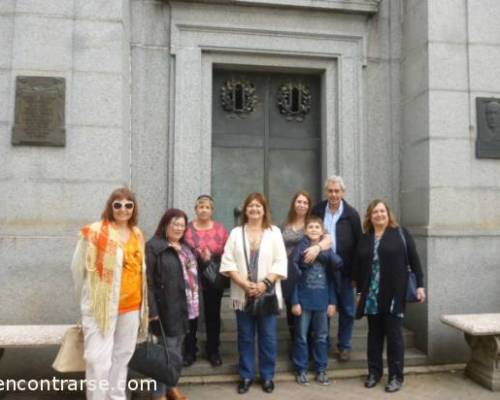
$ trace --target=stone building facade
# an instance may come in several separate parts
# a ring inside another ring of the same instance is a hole
[[[197,194],[211,192],[217,197],[219,216],[228,224],[244,193],[263,189],[271,198],[274,213],[279,221],[293,191],[306,186],[319,198],[323,178],[333,173],[343,175],[348,187],[347,199],[363,214],[368,202],[375,197],[386,198],[416,237],[425,270],[429,301],[425,306],[410,306],[406,324],[417,332],[418,344],[434,364],[463,360],[467,353],[463,338],[441,325],[438,317],[444,313],[493,312],[500,310],[500,208],[500,160],[475,158],[477,132],[476,97],[500,98],[500,3],[496,0],[164,0],[1,0],[0,5],[0,262],[0,320],[1,324],[73,323],[78,315],[68,267],[79,227],[97,218],[111,189],[129,184],[140,198],[141,226],[149,236],[167,205],[191,211]],[[12,145],[17,76],[59,77],[65,79],[65,147]],[[223,90],[229,107],[223,110]],[[280,109],[277,98],[287,99]]]

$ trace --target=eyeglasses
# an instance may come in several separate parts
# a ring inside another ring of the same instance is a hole
[[[118,210],[119,210],[124,207],[124,208],[128,210],[132,210],[134,207],[134,203],[130,201],[114,201],[112,204],[113,209]]]
[[[176,228],[182,229],[186,229],[186,225],[183,223],[175,222],[171,222],[170,225]]]

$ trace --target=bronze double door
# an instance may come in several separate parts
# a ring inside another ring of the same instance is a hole
[[[215,68],[213,76],[212,121],[212,192],[216,205],[215,217],[229,228],[235,225],[235,217],[246,196],[252,192],[263,192],[270,202],[274,223],[279,225],[285,219],[292,196],[297,190],[306,190],[318,201],[321,191],[321,114],[320,77],[315,75],[238,71]]]

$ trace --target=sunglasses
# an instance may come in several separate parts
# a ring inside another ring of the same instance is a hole
[[[130,201],[114,201],[112,204],[113,209],[118,210],[119,210],[124,207],[124,208],[128,210],[132,210],[134,207],[134,203]]]

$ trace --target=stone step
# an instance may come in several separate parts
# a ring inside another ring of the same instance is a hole
[[[216,368],[212,367],[206,360],[199,358],[191,367],[183,368],[181,382],[191,381],[193,377],[218,376],[223,376],[226,381],[229,376],[237,376],[238,357],[237,354],[223,357],[223,365]],[[328,370],[366,369],[367,365],[366,352],[363,351],[359,352],[353,351],[349,362],[340,363],[334,358],[330,356]],[[427,356],[423,353],[415,348],[409,348],[405,350],[405,366],[421,366],[427,364]],[[294,367],[287,355],[280,354],[276,363],[276,372],[294,372]]]
[[[220,341],[221,339],[220,350],[221,355],[228,355],[237,354],[237,332],[221,332]],[[352,347],[353,351],[366,351],[367,337],[367,331],[355,329],[352,338]],[[278,350],[279,354],[287,354],[291,348],[291,340],[288,330],[278,330],[278,341],[279,345]],[[405,343],[405,348],[412,348],[415,344],[415,334],[407,329],[403,329],[403,335]],[[197,335],[198,339],[198,346],[200,350],[200,354],[203,355],[205,346],[205,333],[200,333]],[[333,349],[336,341],[336,336],[332,334],[333,345]]]
[[[221,332],[237,331],[237,327],[235,313],[234,311],[221,313]],[[282,310],[278,318],[278,329],[288,329],[286,318],[286,312]],[[368,330],[367,318],[363,318],[355,321],[354,328],[357,330]],[[332,332],[337,330],[338,318],[337,316],[334,316],[331,321],[331,330]],[[204,330],[204,324],[200,322],[199,327],[200,331]]]

